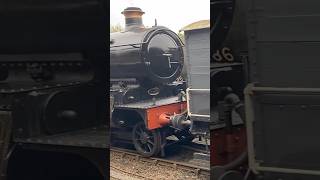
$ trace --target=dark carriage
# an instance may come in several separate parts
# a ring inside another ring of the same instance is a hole
[[[291,179],[312,180],[319,179],[320,172],[319,165],[320,161],[318,153],[320,147],[317,141],[320,134],[317,129],[319,109],[319,68],[318,53],[320,37],[318,32],[320,28],[319,13],[319,1],[308,0],[302,3],[298,1],[260,1],[249,0],[248,5],[248,27],[249,55],[252,83],[247,86],[245,94],[247,122],[246,123],[248,135],[249,168],[256,174],[260,174],[262,179]]]
[[[221,166],[215,166],[213,173],[213,178],[228,179],[253,179],[274,180],[283,179],[312,180],[319,179],[319,160],[317,153],[320,147],[316,141],[319,135],[317,128],[319,107],[319,79],[317,75],[319,36],[319,16],[318,1],[306,1],[302,3],[297,1],[257,1],[253,0],[243,1],[217,1],[212,2],[215,17],[222,25],[213,25],[215,33],[220,32],[223,38],[232,33],[232,28],[222,28],[233,22],[236,27],[238,23],[246,36],[239,32],[235,34],[235,40],[233,41],[237,48],[243,49],[243,44],[247,43],[248,59],[246,64],[248,83],[244,91],[245,113],[245,124],[247,138],[243,142],[240,137],[246,137],[235,132],[231,138],[237,137],[237,141],[242,144],[247,142],[248,146],[242,149],[243,153],[236,155],[231,163],[225,163]],[[216,33],[216,40],[213,47],[217,50],[223,42],[227,42],[228,38],[221,40]],[[218,142],[217,146],[227,143],[223,140]],[[237,44],[239,39],[247,40]],[[237,124],[231,124],[233,128]],[[242,20],[235,20],[242,17]],[[218,131],[213,130],[213,134]]]
[[[233,0],[229,1],[223,0],[211,0],[211,55],[210,72],[211,94],[211,123],[210,127],[211,133],[211,167],[213,179],[220,179],[234,178],[241,174],[237,170],[241,167],[245,167],[247,158],[246,147],[246,130],[244,127],[245,114],[243,89],[249,80],[248,73],[250,69],[248,67],[248,46],[245,19],[246,15],[244,9],[245,5],[241,1]]]
[[[0,34],[0,140],[0,167],[1,179],[51,179],[67,177],[83,177],[97,179],[103,179],[107,174],[108,141],[107,134],[107,105],[105,101],[106,80],[106,16],[107,2],[102,0],[82,1],[23,1],[16,0],[12,1],[0,1],[0,21],[1,25]]]

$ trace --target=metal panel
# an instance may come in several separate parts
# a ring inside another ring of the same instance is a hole
[[[258,152],[256,155],[257,161],[262,160],[264,161],[260,165],[271,167],[293,168],[298,169],[320,170],[319,164],[320,158],[318,155],[320,151],[320,144],[314,142],[317,142],[320,135],[319,126],[320,124],[318,116],[320,111],[320,96],[310,95],[286,95],[278,94],[268,95],[264,94],[264,95],[259,96],[255,102],[254,106],[259,107],[256,112],[256,116],[260,118],[255,124],[256,151]]]
[[[304,1],[298,0],[280,0],[282,1],[276,0],[267,0],[269,1],[253,0],[255,1],[250,0],[254,5],[254,6],[257,10],[265,15],[272,16],[285,16],[294,15],[292,16],[299,15],[313,15],[320,14],[319,4],[319,0],[302,0]]]
[[[72,131],[60,134],[53,135],[43,136],[28,138],[18,138],[14,139],[15,142],[22,143],[32,143],[37,144],[56,145],[64,146],[79,147],[101,148],[105,148],[104,149],[109,147],[109,139],[108,130],[106,126],[98,126],[100,127],[88,128],[84,129],[75,131]]]
[[[191,120],[198,120],[202,121],[205,120],[209,120],[210,114],[210,67],[210,32],[209,28],[186,31],[185,30],[186,49],[186,57],[188,73],[188,88],[187,92],[188,98],[188,112]]]
[[[205,29],[196,30],[190,31],[186,31],[185,33],[186,47],[186,57],[188,72],[188,87],[194,89],[209,89],[210,87],[210,74],[210,38],[210,34],[209,27]]]
[[[290,1],[286,0],[280,1],[273,0],[269,1],[260,1],[250,0],[248,17],[249,53],[251,69],[251,78],[261,86],[270,86],[285,87],[289,86],[296,87],[320,87],[320,82],[316,76],[316,70],[320,65],[320,61],[317,61],[319,55],[318,51],[320,43],[320,8],[319,10],[320,1],[312,0],[302,1]]]
[[[188,109],[188,113],[191,118],[191,119],[199,117],[204,117],[209,118],[210,116],[210,89],[187,89],[187,95]]]
[[[320,63],[319,59],[320,39],[320,1],[316,0],[297,1],[283,0],[270,0],[266,1],[248,0],[248,24],[250,76],[255,84],[248,85],[245,91],[246,121],[248,139],[249,167],[256,173],[263,172],[280,174],[293,174],[302,179],[307,179],[307,175],[320,175],[319,159],[320,144],[316,143],[320,134],[319,128],[320,98],[320,82],[319,73]]]
[[[285,42],[283,43],[260,43],[256,45],[257,50],[256,55],[254,60],[252,57],[251,61],[257,61],[252,70],[256,72],[253,76],[256,82],[259,82],[261,86],[291,87],[320,87],[320,79],[319,72],[320,66],[319,55],[320,43],[295,43]]]
[[[320,30],[320,15],[318,16],[279,16],[273,17],[275,16],[264,17],[258,20],[257,27],[257,41],[275,41],[279,42],[284,41],[320,41],[320,33],[318,33]]]
[[[318,165],[320,161],[318,154],[320,147],[319,143],[316,143],[320,134],[318,127],[320,123],[318,119],[318,115],[320,111],[320,88],[285,88],[263,87],[255,87],[251,84],[245,89],[246,115],[247,119],[246,122],[249,147],[249,163],[250,167],[254,172],[261,171],[304,174],[315,175],[320,175],[320,169]]]
[[[255,23],[253,16],[251,16],[252,20],[251,23],[256,24],[256,28],[257,38],[258,41],[320,41],[320,34],[318,33],[320,29],[320,25],[319,16],[320,16],[319,1],[317,0],[294,1],[290,0],[269,0],[267,1],[255,1],[253,9],[252,9],[255,15],[256,21]]]

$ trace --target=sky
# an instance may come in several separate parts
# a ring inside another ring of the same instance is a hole
[[[125,8],[130,6],[137,7],[141,8],[145,13],[143,16],[143,21],[144,25],[150,27],[154,25],[156,18],[157,20],[157,24],[161,26],[165,26],[176,32],[177,32],[185,26],[197,21],[202,20],[210,20],[210,0],[110,0],[110,24],[113,25],[121,24],[124,28],[124,17],[121,13]]]

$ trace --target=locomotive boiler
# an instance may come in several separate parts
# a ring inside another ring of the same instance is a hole
[[[110,81],[111,87],[110,91],[111,95],[114,99],[114,109],[111,121],[111,127],[121,133],[113,133],[113,137],[124,138],[124,134],[128,134],[126,140],[132,140],[138,152],[146,156],[157,155],[163,149],[166,143],[166,137],[170,135],[175,134],[182,137],[184,130],[176,129],[169,127],[174,125],[179,126],[183,129],[185,122],[172,120],[169,115],[182,113],[185,109],[185,103],[183,91],[185,88],[185,83],[180,77],[184,62],[183,45],[177,34],[165,27],[159,26],[154,26],[150,28],[143,27],[142,18],[143,12],[140,8],[134,7],[130,7],[125,9],[122,13],[125,17],[126,26],[124,31],[110,34]]]
[[[140,100],[149,98],[158,91],[162,94],[164,91],[156,89],[165,87],[169,89],[163,90],[167,93],[171,92],[168,85],[176,80],[180,77],[184,61],[184,56],[182,47],[182,43],[177,35],[170,30],[164,27],[155,26],[151,28],[145,28],[142,23],[141,17],[144,12],[143,12],[138,8],[131,7],[126,9],[123,13],[126,17],[126,24],[125,31],[121,32],[111,33],[110,38],[111,38],[110,42],[111,46],[110,51],[110,78],[112,85],[117,84],[121,86],[125,86],[133,83],[134,84],[139,86],[139,92],[142,88],[147,92],[143,92],[150,97],[142,96],[137,97],[131,96],[124,100],[140,101]],[[135,17],[139,14],[139,18]]]
[[[144,28],[143,25],[135,22],[130,22],[127,17],[126,30],[123,32],[113,33],[111,34],[110,65],[110,76],[112,79],[117,78],[121,79],[126,78],[135,78],[141,82],[146,81],[161,84],[170,83],[176,80],[180,75],[183,65],[183,55],[182,44],[178,36],[170,30],[164,27],[157,26],[150,28]],[[128,17],[130,12],[134,8],[130,8],[125,10],[124,14]]]

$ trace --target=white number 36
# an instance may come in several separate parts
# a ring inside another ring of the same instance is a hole
[[[234,57],[231,52],[231,49],[226,47],[222,48],[222,49],[217,51],[217,52],[213,54],[213,58],[215,61],[219,61],[219,62],[225,59],[225,60],[229,62],[233,62],[234,61]]]

